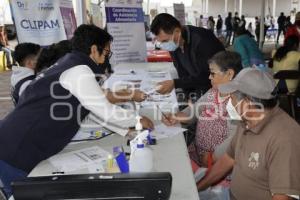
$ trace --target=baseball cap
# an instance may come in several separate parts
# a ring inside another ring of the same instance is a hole
[[[220,85],[219,88],[220,93],[228,94],[236,91],[240,91],[240,92],[250,96],[253,97],[261,99],[271,99],[275,97],[273,93],[276,86],[276,83],[271,74],[255,68],[245,68],[237,74],[237,75],[231,82],[224,84]]]

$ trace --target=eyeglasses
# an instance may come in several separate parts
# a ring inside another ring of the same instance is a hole
[[[103,48],[103,49],[106,53],[106,55],[108,58],[109,59],[112,57],[113,53],[113,52],[108,49]]]

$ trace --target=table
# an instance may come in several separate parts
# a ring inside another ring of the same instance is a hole
[[[183,134],[181,134],[170,138],[159,140],[157,145],[153,146],[154,166],[155,171],[166,172],[171,172],[173,179],[171,196],[170,200],[197,200],[199,199],[188,153]],[[84,142],[75,144],[69,144],[60,154],[93,146],[98,146],[112,153],[112,147],[122,145],[127,152],[130,148],[126,146],[125,138],[115,134],[97,141]],[[132,70],[144,69],[151,70],[166,70],[170,71],[174,79],[174,70],[171,63],[137,63],[131,64],[120,64],[115,67],[115,71],[127,69]],[[46,160],[41,162],[38,166],[33,169],[29,176],[33,177],[36,176],[44,176],[51,175],[55,170],[48,160]],[[153,111],[147,109],[141,110],[141,115],[145,115],[149,117],[153,116]],[[82,169],[74,172],[73,174],[88,173],[88,169]]]
[[[168,51],[160,50],[148,50],[147,53],[147,58],[148,62],[172,62],[172,59],[169,52]]]

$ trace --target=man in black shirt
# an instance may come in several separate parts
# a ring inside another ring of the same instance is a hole
[[[277,21],[278,25],[278,29],[277,44],[279,41],[279,39],[280,37],[282,31],[285,36],[286,31],[285,28],[286,17],[282,11],[281,14],[279,17]]]
[[[229,11],[228,15],[225,20],[226,32],[226,39],[225,37],[226,45],[228,46],[230,45],[232,34],[233,28],[233,24],[232,13],[230,12]]]
[[[161,42],[161,48],[170,52],[173,62],[178,74],[179,78],[177,79],[160,82],[158,92],[165,94],[170,92],[175,88],[182,88],[188,96],[192,93],[200,94],[206,92],[210,87],[208,60],[216,53],[224,50],[222,43],[218,40],[212,32],[203,28],[191,26],[182,26],[178,20],[171,15],[166,13],[161,13],[154,19],[151,25],[151,31],[156,37],[159,42]]]

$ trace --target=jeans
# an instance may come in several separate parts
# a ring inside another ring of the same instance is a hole
[[[12,166],[1,160],[0,161],[0,188],[1,186],[7,198],[8,199],[12,194],[11,182],[21,179],[23,179],[27,177],[27,173],[19,169],[15,168]]]
[[[225,39],[226,45],[230,45],[232,34],[233,32],[231,30],[227,30],[226,33],[226,38]]]

